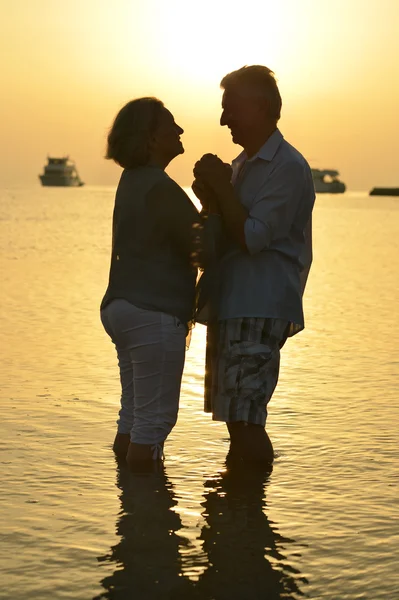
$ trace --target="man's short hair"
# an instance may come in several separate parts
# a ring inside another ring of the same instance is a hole
[[[280,120],[282,103],[281,97],[273,71],[265,66],[259,65],[243,66],[243,67],[226,75],[222,80],[220,84],[221,88],[227,91],[233,91],[239,86],[248,88],[249,93],[263,97],[269,102],[269,116],[277,121]]]

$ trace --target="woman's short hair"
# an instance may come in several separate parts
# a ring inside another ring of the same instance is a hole
[[[165,105],[158,99],[153,97],[144,97],[130,101],[120,110],[115,119],[107,138],[107,144],[106,159],[113,160],[122,167],[127,169],[142,166],[148,163],[150,156],[150,140],[157,127],[159,118]]]
[[[268,100],[269,106],[269,116],[277,121],[280,119],[281,113],[282,101],[275,77],[274,72],[265,66],[259,65],[254,65],[243,67],[226,75],[222,80],[220,84],[221,88],[227,91],[236,89],[238,86],[248,88],[249,92],[263,97]]]

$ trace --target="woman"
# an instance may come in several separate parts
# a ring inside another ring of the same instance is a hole
[[[124,169],[117,189],[113,219],[113,240],[109,284],[101,306],[101,317],[103,325],[116,347],[119,364],[122,391],[117,434],[112,448],[118,457],[126,457],[130,466],[137,466],[145,461],[162,459],[164,441],[176,423],[181,381],[185,357],[185,341],[189,322],[192,320],[197,269],[192,256],[202,259],[207,254],[202,244],[210,229],[211,219],[207,220],[204,228],[199,213],[186,194],[165,172],[167,165],[184,150],[180,137],[183,132],[162,102],[154,98],[140,98],[127,103],[117,115],[108,137],[107,158],[112,159]]]

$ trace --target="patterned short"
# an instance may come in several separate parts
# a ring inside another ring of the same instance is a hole
[[[289,325],[285,320],[277,319],[243,317],[208,324],[207,333],[205,384],[205,412],[212,412],[214,420],[229,422],[242,421],[257,424],[266,425],[267,405],[271,398],[278,381],[280,358],[280,349],[287,337]]]

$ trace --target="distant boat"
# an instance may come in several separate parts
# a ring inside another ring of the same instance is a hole
[[[314,183],[315,191],[318,193],[344,193],[346,189],[345,184],[338,179],[339,172],[335,170],[327,170],[311,169]]]
[[[80,178],[75,165],[74,162],[70,161],[68,156],[59,158],[52,157],[48,157],[48,163],[44,168],[44,172],[39,178],[43,186],[79,187],[84,185]]]
[[[369,193],[370,196],[399,196],[399,188],[373,188]]]

